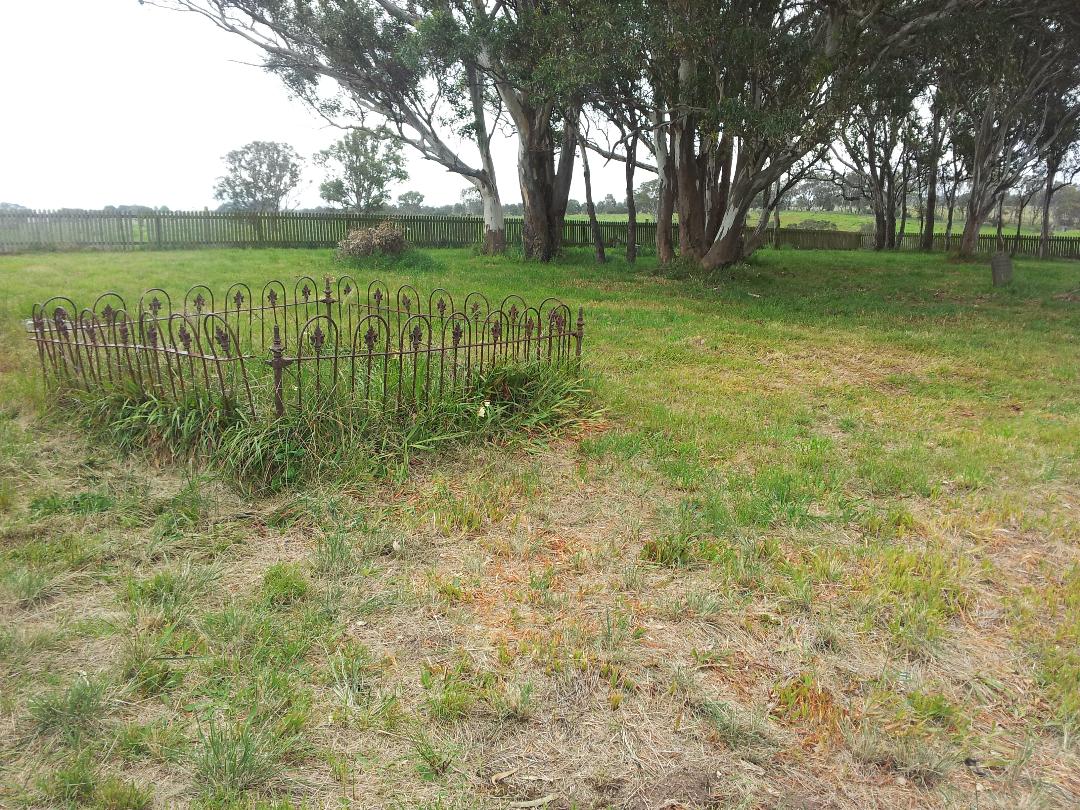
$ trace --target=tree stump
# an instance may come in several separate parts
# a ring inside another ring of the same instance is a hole
[[[1012,283],[1013,275],[1013,263],[1011,258],[1008,253],[1002,252],[996,252],[991,259],[991,268],[992,272],[993,286],[997,287],[1006,286]]]

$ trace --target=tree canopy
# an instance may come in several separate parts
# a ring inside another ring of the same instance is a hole
[[[328,176],[320,185],[320,197],[332,205],[353,211],[370,211],[384,206],[390,198],[389,187],[393,182],[408,180],[400,145],[388,137],[386,133],[357,129],[350,131],[341,139],[315,156],[315,163],[327,170]]]
[[[862,199],[874,213],[877,247],[899,245],[914,207],[924,246],[932,246],[937,209],[943,201],[951,231],[954,211],[962,210],[963,250],[971,251],[980,225],[1009,193],[1040,175],[1044,210],[1066,174],[1080,133],[1080,11],[1072,0],[459,0],[157,0],[155,4],[192,11],[263,49],[266,67],[323,117],[357,132],[354,138],[389,139],[469,181],[485,221],[487,251],[505,248],[504,212],[490,142],[496,130],[512,133],[518,144],[516,172],[522,200],[524,254],[546,260],[558,253],[571,180],[591,152],[626,165],[625,195],[619,206],[629,213],[628,242],[633,243],[635,211],[647,205],[657,216],[657,250],[662,262],[679,254],[709,270],[735,263],[762,244],[771,213],[806,180],[832,185],[845,205]],[[352,207],[376,204],[342,174],[325,190],[334,204]],[[637,169],[654,175],[645,186],[634,179]],[[679,222],[678,246],[672,240],[674,218]],[[614,207],[602,199],[596,210]]]
[[[231,151],[224,156],[226,170],[215,186],[214,196],[233,210],[260,212],[276,212],[286,208],[288,196],[300,183],[302,161],[294,148],[286,144],[266,141],[254,141],[238,149]]]

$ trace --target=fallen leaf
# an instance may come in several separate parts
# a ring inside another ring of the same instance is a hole
[[[514,769],[494,774],[491,778],[491,785],[496,786],[498,782],[502,781],[508,778],[518,771],[520,768],[512,768]]]
[[[557,798],[557,794],[549,794],[545,796],[534,800],[528,801],[511,802],[508,806],[511,808],[529,808],[540,807],[549,803]]]

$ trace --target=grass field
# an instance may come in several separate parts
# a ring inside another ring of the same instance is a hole
[[[841,212],[782,211],[780,217],[782,227],[789,227],[809,219],[829,222],[836,226],[837,231],[859,231],[873,228],[873,215]],[[1041,231],[1041,226],[1031,219],[1031,211],[1026,211],[1021,233],[1027,235],[1038,235]],[[1008,237],[1016,233],[1016,221],[1007,219],[1003,231]],[[962,216],[958,215],[954,220],[953,233],[958,236],[962,233],[964,224]],[[1080,230],[1060,229],[1054,232],[1054,236],[1080,236]],[[908,221],[907,234],[916,233],[920,226],[916,216]],[[981,229],[981,234],[996,234],[996,220],[994,224],[984,225]],[[944,218],[937,220],[936,231],[944,234],[946,224]]]
[[[406,480],[335,480],[259,500],[242,497],[208,474],[146,455],[123,456],[43,408],[30,349],[19,331],[33,300],[62,291],[81,299],[108,287],[123,292],[337,273],[330,251],[202,251],[0,257],[0,716],[0,806],[199,807],[785,807],[1077,807],[1080,793],[1080,263],[1017,261],[1016,284],[994,291],[988,266],[913,254],[765,251],[712,285],[669,279],[617,259],[599,268],[580,250],[549,266],[442,250],[398,269],[419,287],[561,297],[586,309],[585,354],[603,412],[562,435],[418,456]]]
[[[781,227],[790,227],[806,220],[813,220],[829,222],[838,230],[855,232],[873,228],[873,215],[842,212],[794,211],[780,211]],[[1023,235],[1034,235],[1040,233],[1040,226],[1033,224],[1028,211],[1021,231]],[[625,221],[626,214],[599,214],[598,219],[609,221]],[[1080,236],[1080,230],[1060,229],[1054,232],[1054,236]],[[963,218],[957,217],[954,222],[953,232],[957,237],[963,232]],[[1007,235],[1015,235],[1015,221],[1007,222],[1003,231]],[[909,221],[907,233],[912,234],[918,231],[918,218]],[[984,234],[996,234],[996,225],[984,225],[980,231]],[[946,222],[942,219],[937,222],[937,232],[944,234]],[[759,213],[754,210],[748,217],[748,222],[757,223]],[[649,214],[639,214],[639,221],[653,221],[654,217]],[[587,214],[568,215],[568,219],[582,220],[587,219]]]

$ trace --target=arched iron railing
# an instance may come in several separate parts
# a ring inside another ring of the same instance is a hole
[[[371,408],[415,411],[474,387],[481,375],[496,365],[515,362],[570,363],[581,357],[585,315],[579,306],[575,323],[568,305],[551,297],[532,307],[519,295],[506,296],[495,309],[485,295],[474,292],[458,299],[441,287],[424,295],[410,284],[393,291],[379,280],[362,288],[353,278],[327,279],[321,288],[311,277],[301,277],[291,284],[271,280],[255,290],[243,283],[231,284],[220,297],[206,284],[193,285],[183,296],[178,310],[168,292],[156,287],[141,295],[133,310],[119,293],[105,292],[81,311],[72,299],[58,295],[34,306],[28,328],[37,347],[43,378],[50,387],[69,386],[88,390],[126,388],[158,397],[176,398],[210,396],[255,415],[266,409],[278,416],[313,399],[335,396],[360,400]]]

